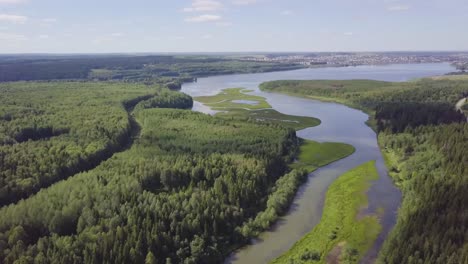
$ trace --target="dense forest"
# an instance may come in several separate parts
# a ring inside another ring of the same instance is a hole
[[[468,227],[468,196],[465,191],[468,186],[468,123],[454,123],[449,125],[429,126],[423,126],[412,129],[407,129],[402,133],[396,134],[385,132],[379,134],[379,143],[394,156],[389,169],[392,176],[403,191],[405,196],[400,210],[397,224],[384,245],[380,258],[383,263],[468,263],[468,245],[467,241]]]
[[[139,107],[171,107],[177,106],[191,109],[193,102],[189,96],[159,88],[155,86],[113,84],[105,83],[7,83],[0,86],[0,206],[25,198],[41,189],[81,171],[89,170],[118,151],[124,150],[139,129],[138,125],[130,114],[131,109],[140,101],[145,100]]]
[[[270,124],[260,124],[236,120],[227,120],[189,111],[162,108],[188,108],[192,102],[187,95],[151,87],[127,86],[127,93],[120,91],[127,85],[86,83],[56,83],[51,84],[21,83],[3,87],[14,98],[16,90],[35,95],[31,87],[36,87],[38,96],[50,99],[47,106],[40,107],[34,104],[28,106],[45,115],[37,117],[49,121],[53,128],[66,125],[69,131],[61,135],[22,142],[8,142],[4,148],[26,143],[49,144],[54,140],[70,144],[65,139],[81,127],[85,130],[87,122],[93,124],[103,102],[107,102],[106,110],[96,121],[100,126],[108,125],[111,129],[120,119],[125,129],[132,118],[141,129],[130,148],[118,153],[91,170],[74,175],[54,184],[23,200],[0,209],[0,262],[5,264],[18,263],[219,263],[235,247],[245,243],[284,212],[295,193],[298,181],[302,181],[307,173],[301,170],[290,171],[287,165],[297,153],[299,142],[293,130]],[[83,86],[83,99],[75,98],[69,102],[54,93],[58,86],[69,87],[71,93]],[[59,110],[62,104],[68,105],[75,101],[86,110],[71,107],[69,112],[63,111],[64,118],[47,116],[49,108]],[[33,172],[42,166],[29,161],[21,163],[27,171]],[[14,112],[10,121],[19,126],[29,124]],[[77,140],[87,141],[87,134],[76,134]],[[121,118],[112,118],[112,105]],[[47,161],[38,160],[45,167],[49,167]],[[79,151],[79,145],[71,145]],[[33,101],[39,104],[39,97]]]
[[[339,101],[370,112],[376,120],[379,142],[387,159],[391,175],[396,183],[403,191],[404,197],[395,228],[390,234],[381,251],[378,261],[384,263],[468,263],[468,196],[466,192],[468,185],[468,125],[463,114],[455,109],[456,102],[467,95],[468,89],[468,80],[433,80],[427,79],[418,81],[405,83],[391,83],[361,80],[351,81],[281,81],[262,84],[261,88],[268,91],[274,91],[315,98]]]
[[[128,142],[135,125],[129,113],[130,109],[140,101],[154,96],[157,92],[157,87],[150,87],[143,85],[131,85],[100,83],[33,83],[19,82],[0,84],[0,205],[4,205],[29,196],[40,189],[81,171],[90,169],[109,157],[115,152],[123,149]]]
[[[414,128],[425,125],[432,125],[456,123],[460,123],[466,120],[465,115],[461,112],[455,111],[453,105],[446,103],[430,103],[408,102],[404,102],[400,103],[383,103],[378,105],[375,109],[375,118],[377,121],[377,131],[389,130],[394,133],[400,133],[409,128]]]
[[[264,72],[282,70],[288,70],[302,68],[300,64],[294,64],[263,62],[255,62],[243,61],[223,56],[185,56],[151,55],[140,56],[134,55],[115,55],[49,56],[45,57],[44,56],[0,56],[0,82],[12,81],[49,80],[120,80],[130,82],[171,83],[170,87],[177,87],[181,82],[204,76],[239,73]]]

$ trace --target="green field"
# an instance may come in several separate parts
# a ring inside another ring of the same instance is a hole
[[[329,164],[333,162],[346,157],[350,155],[355,152],[355,148],[351,145],[346,144],[342,143],[328,142],[321,143],[313,141],[308,140],[304,140],[304,141],[300,148],[300,153],[296,162],[291,165],[291,167],[297,169],[302,168],[308,170],[309,172],[313,171],[318,168]]]
[[[378,174],[373,160],[357,167],[340,176],[330,187],[327,192],[325,202],[323,214],[321,221],[314,229],[295,244],[290,250],[280,257],[273,261],[273,263],[324,263],[336,261],[347,263],[357,263],[360,259],[371,246],[379,233],[381,229],[377,216],[373,215],[359,215],[362,209],[366,208],[368,203],[366,193],[371,184],[370,181],[377,179]]]
[[[240,88],[230,88],[224,90],[218,94],[213,96],[209,96],[195,97],[194,100],[198,101],[210,107],[214,110],[220,111],[216,116],[229,118],[250,119],[260,122],[266,122],[276,124],[278,124],[298,130],[305,129],[303,128],[318,126],[321,120],[311,117],[287,115],[279,112],[271,108],[271,105],[262,97],[245,93],[251,91]],[[258,103],[255,104],[241,103],[237,103],[238,100],[245,100]]]

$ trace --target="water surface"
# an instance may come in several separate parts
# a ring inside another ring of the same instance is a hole
[[[246,104],[254,106],[259,104],[259,101],[247,100],[232,100],[231,102],[238,104]]]
[[[251,245],[245,247],[235,252],[227,259],[225,263],[266,263],[286,252],[293,244],[310,231],[320,220],[322,212],[325,193],[329,185],[339,176],[347,171],[368,161],[375,159],[380,178],[373,183],[368,193],[369,199],[369,212],[374,212],[378,208],[383,208],[384,212],[380,219],[383,229],[372,249],[366,255],[362,262],[373,262],[387,234],[395,224],[397,211],[401,200],[401,193],[393,184],[389,177],[381,154],[377,144],[376,134],[365,123],[369,117],[361,111],[339,104],[306,99],[279,94],[262,92],[257,88],[262,82],[275,80],[350,79],[369,79],[387,81],[405,81],[430,76],[443,74],[454,70],[448,63],[439,64],[415,64],[334,68],[305,69],[290,71],[253,74],[231,75],[199,78],[197,82],[183,85],[182,91],[193,96],[215,95],[225,88],[241,87],[253,90],[255,94],[265,97],[274,109],[285,114],[318,117],[322,122],[320,126],[305,129],[297,132],[300,137],[321,142],[341,142],[353,145],[357,149],[354,154],[344,159],[321,168],[310,174],[307,182],[301,186],[288,213],[277,222],[269,231],[265,232],[257,239],[253,240]],[[201,104],[194,104],[194,110],[212,114],[214,113]]]

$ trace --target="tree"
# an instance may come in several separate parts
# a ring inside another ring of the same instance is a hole
[[[468,64],[464,63],[460,64],[459,63],[456,67],[459,71],[464,72],[468,69]]]
[[[13,246],[19,241],[23,241],[25,240],[27,236],[25,231],[23,227],[20,225],[12,229],[8,238],[8,244],[12,246]]]
[[[155,257],[151,251],[149,251],[145,259],[145,264],[156,264],[157,262],[156,263],[156,259]]]

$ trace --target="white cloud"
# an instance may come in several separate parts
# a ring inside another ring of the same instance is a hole
[[[355,34],[352,32],[345,32],[344,35],[347,36],[352,36]]]
[[[171,40],[184,40],[187,38],[184,36],[178,35],[175,35],[171,36],[166,37]]]
[[[0,0],[0,4],[18,4],[26,2],[25,0]]]
[[[39,35],[39,39],[48,39],[49,37],[49,35],[43,34],[41,35]]]
[[[107,42],[113,41],[117,38],[124,37],[125,35],[124,33],[120,32],[113,32],[115,33],[106,34],[99,36],[95,38],[94,38],[93,42],[96,44],[101,44]]]
[[[201,37],[203,39],[212,39],[213,37],[214,36],[210,34],[206,34]]]
[[[28,39],[25,35],[18,34],[2,33],[0,31],[0,40],[5,41],[24,41]]]
[[[281,13],[281,15],[286,16],[292,15],[293,13],[293,11],[289,10],[283,10]]]
[[[213,11],[217,11],[223,8],[223,4],[221,2],[213,0],[194,0],[189,8],[188,6],[181,11],[186,12],[202,12]]]
[[[217,15],[212,15],[206,14],[204,15],[197,16],[186,18],[185,21],[188,22],[210,22],[217,21],[221,20],[221,16]]]
[[[271,33],[264,33],[261,35],[263,38],[270,39],[271,39],[275,36]]]
[[[233,0],[232,3],[236,5],[247,5],[254,4],[258,2],[257,0]]]
[[[0,14],[0,22],[8,22],[18,24],[23,24],[27,22],[28,18],[29,17],[18,15],[4,14]]]
[[[41,22],[48,23],[56,23],[58,20],[55,18],[45,18],[41,20],[43,21]]]
[[[229,27],[233,25],[231,22],[218,22],[217,21],[216,26],[223,27]]]
[[[116,33],[111,33],[110,36],[113,37],[122,37],[126,34],[119,32],[114,32]]]
[[[387,10],[390,11],[406,11],[410,9],[410,6],[406,5],[393,5],[395,6],[391,6],[387,7]]]

